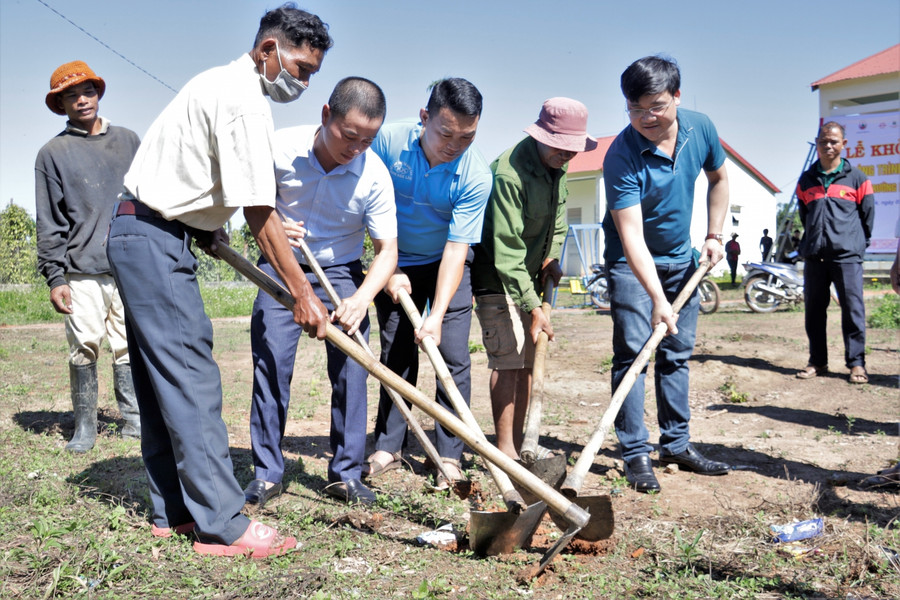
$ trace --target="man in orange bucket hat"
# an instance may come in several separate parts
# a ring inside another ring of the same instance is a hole
[[[102,341],[105,336],[113,354],[114,389],[120,412],[125,421],[121,432],[124,437],[140,438],[140,420],[133,385],[127,344],[123,304],[111,273],[104,243],[114,205],[122,188],[124,176],[139,145],[139,138],[133,131],[112,125],[98,114],[98,104],[106,89],[106,83],[83,61],[74,61],[62,65],[53,72],[45,102],[51,112],[68,117],[66,128],[39,151],[35,165],[38,266],[50,289],[50,301],[57,312],[64,314],[69,352],[70,387],[74,411],[75,433],[65,449],[78,453],[86,452],[94,446],[97,433],[97,409],[98,399],[97,366]]]

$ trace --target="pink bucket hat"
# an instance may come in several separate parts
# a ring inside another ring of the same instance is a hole
[[[544,102],[537,121],[524,130],[529,135],[536,140],[553,148],[574,152],[592,151],[597,145],[596,139],[587,134],[587,127],[588,111],[584,104],[576,100],[564,97],[549,98]]]

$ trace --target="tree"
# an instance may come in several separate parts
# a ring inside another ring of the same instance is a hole
[[[0,214],[0,283],[9,284],[21,284],[36,283],[41,280],[37,268],[36,223],[24,209],[16,204],[11,199],[8,205]]]

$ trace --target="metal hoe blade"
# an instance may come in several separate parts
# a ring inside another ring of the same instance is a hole
[[[587,496],[571,498],[571,501],[591,514],[591,518],[587,525],[578,532],[578,538],[590,542],[594,542],[611,537],[614,531],[615,519],[610,496],[602,495],[600,496]],[[551,510],[551,517],[556,525],[563,529],[569,528],[569,523],[561,516]]]
[[[477,554],[484,556],[491,556],[510,553],[523,546],[532,536],[539,525],[547,509],[547,505],[541,501],[531,504],[523,513],[476,511],[471,512],[469,526],[469,541],[470,549]]]
[[[530,471],[552,488],[559,490],[566,476],[566,457],[563,455],[554,455],[552,458],[540,459],[530,465],[524,465]],[[517,485],[516,488],[520,493],[526,503],[530,505],[536,501],[537,497],[526,489]]]

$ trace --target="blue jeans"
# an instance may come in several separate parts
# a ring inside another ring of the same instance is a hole
[[[254,367],[253,389],[250,420],[251,445],[256,478],[280,484],[284,473],[284,461],[281,448],[288,412],[297,345],[304,330],[293,321],[293,314],[268,294],[260,291],[254,304],[251,323],[251,345]],[[333,455],[328,467],[328,478],[331,483],[360,478],[365,454],[367,410],[366,370],[326,340],[327,371],[332,388],[330,445]],[[347,298],[356,292],[364,277],[361,262],[323,268],[326,276],[341,298]],[[313,273],[306,273],[312,289],[330,312],[334,307]],[[279,277],[266,259],[260,259],[259,268],[279,281]],[[367,316],[360,325],[360,331],[368,339],[369,321]]]
[[[695,341],[699,304],[699,297],[695,292],[679,313],[678,334],[665,336],[656,350],[654,370],[657,399],[658,421],[660,429],[660,449],[662,454],[677,454],[685,450],[689,441],[689,372],[688,361],[692,354]],[[622,262],[606,266],[613,322],[613,347],[612,388],[614,392],[652,332],[650,321],[653,305],[647,293],[626,263]],[[624,461],[653,451],[644,421],[645,366],[627,396],[616,418],[615,425]],[[668,299],[671,303],[695,270],[692,262],[675,264],[657,264],[657,273]]]

